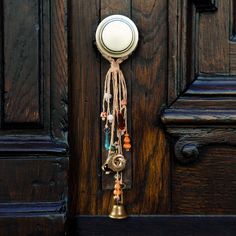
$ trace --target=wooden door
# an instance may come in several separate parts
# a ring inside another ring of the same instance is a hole
[[[81,1],[71,0],[71,17],[70,51],[71,59],[71,174],[71,202],[70,209],[72,216],[76,218],[76,232],[81,235],[231,235],[235,233],[236,194],[235,103],[236,99],[235,54],[235,1],[231,0],[222,1],[178,0],[171,1],[161,0],[156,1],[128,0],[95,0]],[[97,25],[106,16],[119,13],[131,18],[139,28],[140,39],[137,51],[121,66],[127,78],[129,93],[129,117],[131,121],[132,152],[130,170],[132,177],[127,177],[130,187],[125,193],[125,204],[127,212],[133,217],[123,221],[113,221],[99,215],[107,215],[112,204],[112,192],[101,169],[103,143],[100,116],[101,92],[105,74],[109,65],[100,55],[94,44],[94,36]]]
[[[236,113],[236,35],[236,5],[234,0],[85,0],[3,0],[0,4],[0,90],[0,235],[87,235],[234,235],[236,231],[236,140],[235,135]],[[132,143],[132,150],[126,174],[125,208],[130,216],[127,220],[119,221],[111,220],[107,216],[112,204],[111,179],[102,173],[103,141],[100,115],[102,83],[109,65],[100,55],[94,43],[94,36],[97,25],[106,16],[119,13],[130,17],[138,27],[140,35],[139,47],[130,58],[121,65],[127,80],[129,97],[128,101]]]

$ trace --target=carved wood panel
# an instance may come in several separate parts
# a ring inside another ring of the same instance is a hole
[[[232,1],[218,1],[213,12],[207,8],[204,10],[210,13],[206,13],[202,11],[198,12],[198,1],[194,1],[194,5],[189,1],[184,1],[176,6],[168,11],[177,13],[181,9],[179,18],[184,19],[181,21],[175,20],[176,14],[170,14],[170,29],[184,29],[182,35],[177,36],[177,39],[170,37],[169,47],[170,46],[169,55],[173,60],[169,60],[169,80],[175,78],[173,82],[169,83],[169,91],[172,91],[169,95],[169,101],[174,101],[169,108],[164,111],[162,118],[163,122],[170,128],[171,132],[178,134],[177,127],[184,127],[187,134],[189,128],[194,127],[200,127],[210,125],[225,126],[234,124],[235,119],[234,116],[235,112],[234,108],[235,98],[235,77],[231,75],[232,71],[230,67],[233,61],[231,56],[233,52],[230,48],[234,44],[230,39],[232,35],[232,31],[230,31],[230,26],[233,19],[230,13],[232,5]],[[186,53],[179,55],[178,52],[187,51],[192,53]],[[178,40],[184,37],[185,45]],[[177,84],[184,84],[182,87]],[[176,133],[174,130],[176,126]],[[173,91],[176,91],[173,95]]]
[[[1,16],[5,18],[3,22],[4,35],[3,44],[3,48],[4,76],[4,95],[3,99],[4,115],[4,123],[36,123],[38,126],[40,122],[40,99],[39,90],[41,87],[41,81],[40,74],[43,74],[40,67],[42,59],[39,50],[43,50],[43,46],[40,33],[44,30],[43,28],[41,16],[46,13],[44,8],[42,10],[40,1],[31,1],[28,5],[26,1],[4,1],[4,7]]]
[[[53,3],[49,0],[31,1],[12,1],[3,1],[1,9],[2,34],[0,38],[1,42],[1,76],[2,80],[1,87],[2,92],[1,103],[1,128],[0,133],[3,135],[20,133],[24,129],[24,135],[36,135],[40,140],[40,135],[46,136],[50,139],[51,133],[53,138],[66,143],[67,123],[66,115],[68,103],[67,98],[67,83],[68,79],[67,66],[67,38],[65,31],[67,26],[64,18],[65,10],[65,3]]]
[[[163,110],[162,120],[172,137],[175,160],[172,166],[172,188],[173,212],[180,214],[235,214],[235,181],[234,170],[230,167],[235,165],[235,133],[236,115],[235,105],[236,101],[235,57],[234,27],[235,21],[235,1],[226,1],[191,1],[185,1],[172,3],[173,8],[169,9],[170,34],[169,49],[169,107]],[[173,38],[172,29],[177,32],[178,38]],[[203,7],[203,2],[208,3],[213,7]],[[226,180],[223,173],[230,177]],[[219,193],[215,188],[220,189]]]
[[[5,221],[9,224],[15,220],[16,214],[21,214],[23,218],[14,224],[15,229],[11,232],[17,232],[22,235],[26,232],[22,228],[26,223],[28,218],[33,217],[37,218],[40,211],[42,219],[39,217],[40,226],[50,227],[50,224],[59,223],[60,230],[53,229],[45,230],[41,229],[42,233],[54,235],[54,232],[62,232],[64,228],[68,190],[67,178],[68,174],[68,143],[67,139],[68,121],[67,117],[68,101],[68,79],[67,36],[67,1],[35,0],[30,1],[24,0],[5,0],[0,2],[0,74],[1,78],[0,87],[1,94],[0,101],[0,161],[1,165],[0,184],[0,219],[4,218],[4,214],[8,214],[10,218]],[[7,235],[9,228],[1,226],[0,235]],[[36,227],[33,220],[28,220],[32,227]],[[34,231],[30,226],[28,234]]]

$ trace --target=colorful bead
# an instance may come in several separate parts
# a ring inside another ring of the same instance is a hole
[[[111,123],[112,123],[113,119],[113,115],[111,114],[107,116],[108,121]]]
[[[104,96],[105,99],[111,99],[112,97],[112,95],[108,93],[105,93]]]
[[[125,128],[125,121],[122,114],[121,114],[119,111],[117,115],[118,119],[117,118],[118,122],[118,127],[120,130],[124,130]]]
[[[100,117],[101,117],[104,122],[107,116],[107,113],[105,112],[101,112]]]
[[[105,133],[105,149],[108,151],[110,148],[109,133]]]
[[[125,135],[124,140],[123,148],[127,151],[129,151],[131,147],[131,143],[129,142],[131,142],[129,136],[129,134],[125,134],[124,137]]]
[[[116,189],[113,191],[114,195],[119,195],[117,196],[121,195],[121,190],[120,189]]]
[[[107,124],[104,129],[105,137],[105,145],[104,145],[106,150],[108,151],[110,148],[110,140],[108,139],[110,139],[109,135],[110,131],[110,128],[108,128]]]
[[[126,106],[127,104],[127,102],[124,98],[122,101],[121,99],[121,104],[122,106]]]
[[[113,194],[115,195],[114,198],[114,199],[119,200],[122,193],[121,185],[119,180],[116,180],[115,182]]]

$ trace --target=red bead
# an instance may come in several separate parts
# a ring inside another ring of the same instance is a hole
[[[125,121],[122,114],[119,112],[118,113],[118,127],[120,130],[124,130],[125,128]]]

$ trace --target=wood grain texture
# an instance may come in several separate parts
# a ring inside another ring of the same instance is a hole
[[[0,132],[7,135],[10,129],[11,134],[23,129],[29,136],[36,128],[38,133],[43,134],[51,132],[54,139],[60,142],[67,142],[68,128],[67,109],[68,111],[68,85],[68,66],[67,25],[67,1],[39,1],[15,1],[11,0],[1,6],[3,14],[2,20],[2,31],[4,42],[1,43],[2,48],[1,53],[3,63],[1,64],[2,88],[4,90],[3,97],[4,104],[2,104],[3,110],[1,114],[4,121],[4,128]],[[17,9],[16,13],[14,9]]]
[[[235,202],[236,194],[236,179],[235,175],[236,167],[236,151],[234,147],[226,146],[220,146],[216,147],[206,147],[200,152],[201,158],[200,162],[188,167],[184,167],[174,163],[172,171],[172,176],[173,180],[172,185],[172,193],[173,207],[172,211],[178,214],[236,214],[236,208]]]
[[[232,75],[236,75],[236,43],[234,42],[230,42],[229,56],[230,64],[230,74]]]
[[[59,201],[63,200],[67,193],[67,182],[68,160],[63,157],[61,158],[42,158],[28,157],[23,159],[22,157],[5,158],[1,157],[0,162],[0,181],[1,185],[0,196],[0,203],[8,202],[14,202],[55,201]]]
[[[230,31],[229,21],[230,13],[229,15],[230,9],[230,0],[224,1],[218,1],[218,9],[216,13],[210,14],[201,14],[199,22],[199,30],[198,28],[199,33],[198,37],[199,43],[198,47],[199,57],[199,71],[206,73],[225,73],[225,74],[229,73],[229,39]]]
[[[79,1],[73,0],[70,5],[71,15],[71,31],[70,35],[71,39],[71,46],[70,50],[71,60],[71,83],[70,87],[71,91],[71,141],[71,178],[70,182],[71,194],[71,215],[80,214],[98,214],[102,212],[106,212],[106,208],[103,209],[100,204],[103,195],[101,189],[100,183],[101,163],[100,134],[100,61],[100,56],[95,47],[94,42],[95,31],[99,21],[99,0]]]
[[[40,96],[39,92],[40,78],[41,73],[40,69],[41,63],[40,51],[42,47],[40,35],[42,27],[40,19],[41,13],[39,14],[41,8],[40,1],[35,0],[31,1],[22,0],[20,1],[11,0],[9,1],[4,1],[4,9],[3,13],[4,21],[4,81],[5,92],[4,97],[5,102],[4,107],[5,108],[4,119],[6,123],[39,123],[40,117],[40,112],[39,108],[40,104]]]
[[[236,1],[234,0],[230,0],[232,1],[229,1],[229,22],[229,40],[230,38],[229,45],[229,63],[230,75],[235,75],[236,73]]]
[[[68,79],[68,39],[67,30],[68,26],[67,15],[68,14],[67,7],[68,2],[65,0],[55,0],[51,2],[51,74],[48,75],[51,76],[51,90],[44,91],[49,95],[50,93],[51,99],[51,127],[53,138],[61,142],[68,143]]]
[[[133,154],[133,187],[126,196],[126,202],[129,214],[144,214],[167,213],[169,208],[169,156],[164,133],[157,126],[157,117],[161,107],[166,101],[166,92],[167,48],[167,30],[166,26],[167,16],[167,5],[166,1],[151,1],[145,2],[136,0],[132,2],[132,16],[140,32],[140,39],[139,46],[132,61],[132,132]],[[156,95],[158,99],[153,99]]]
[[[195,46],[197,44],[196,39],[196,27],[197,23],[196,18],[196,8],[191,1],[186,0],[182,1],[175,0],[168,3],[168,74],[168,104],[171,104],[186,88],[195,78],[196,67],[195,65],[196,61]]]
[[[68,127],[67,110],[68,63],[67,50],[67,1],[53,1],[47,0],[31,1],[19,0],[1,1],[0,9],[1,13],[1,72],[1,118],[3,122],[0,131],[0,202],[0,235],[64,235],[68,194],[68,152],[67,131]]]

